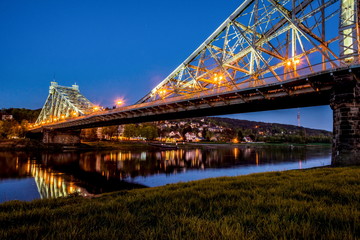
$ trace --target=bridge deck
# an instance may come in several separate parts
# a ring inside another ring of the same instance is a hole
[[[265,79],[266,83],[265,85],[254,87],[250,87],[249,83],[236,85],[232,89],[226,88],[219,88],[195,93],[190,95],[177,97],[138,104],[106,111],[94,113],[60,122],[53,123],[29,130],[34,133],[43,131],[43,129],[62,130],[71,130],[112,125],[154,121],[172,119],[239,113],[309,106],[325,105],[329,104],[330,98],[335,81],[335,78],[354,73],[358,74],[360,70],[360,64],[350,66],[342,67],[319,72],[280,82],[273,79]]]

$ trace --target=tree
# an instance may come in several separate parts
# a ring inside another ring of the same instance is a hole
[[[214,133],[210,131],[207,131],[206,134],[205,138],[206,136],[206,140],[209,140],[209,142],[214,135]]]
[[[125,124],[124,131],[124,137],[129,137],[127,138],[136,137],[140,134],[138,134],[137,126],[134,124],[127,124],[126,126]]]
[[[205,138],[206,138],[207,130],[204,128],[203,127],[202,133],[202,137]],[[207,138],[207,140],[208,140],[208,139]]]
[[[239,129],[237,133],[237,139],[240,141],[242,141],[244,137],[243,133],[241,129]]]
[[[148,140],[152,140],[158,137],[158,135],[157,128],[155,126],[151,125],[146,125],[148,126],[142,126],[140,129],[140,136],[141,136]]]
[[[94,141],[98,139],[97,134],[97,128],[91,128],[87,129],[82,129],[81,133],[81,137],[85,139],[90,141]]]
[[[103,127],[102,129],[102,133],[105,135],[109,136],[109,137],[111,140],[113,136],[117,135],[119,126],[117,125],[113,126]]]
[[[225,141],[229,141],[233,139],[234,138],[236,134],[234,130],[230,128],[225,128],[222,133],[223,134],[221,134]]]
[[[191,126],[186,126],[182,131],[182,136],[185,137],[185,134],[189,132],[192,132],[192,130]]]

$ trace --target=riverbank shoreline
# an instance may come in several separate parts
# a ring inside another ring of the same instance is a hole
[[[0,239],[30,239],[34,238],[69,239],[146,239],[311,239],[356,239],[360,237],[360,167],[333,168],[333,167],[251,174],[245,176],[216,178],[184,183],[173,184],[160,187],[130,190],[104,194],[90,199],[75,197],[32,201],[28,202],[12,201],[0,204]]]
[[[136,141],[98,141],[92,142],[84,141],[79,145],[75,146],[67,145],[47,145],[37,140],[27,139],[13,139],[11,140],[0,140],[0,151],[50,151],[70,151],[68,150],[77,151],[109,150],[136,149],[140,149],[145,150],[156,149],[157,147],[150,144],[154,142]],[[166,143],[166,145],[171,146],[175,146],[179,148],[198,148],[225,147],[227,146],[244,148],[251,147],[274,147],[281,146],[279,147],[288,146],[291,148],[298,147],[302,147],[331,146],[331,144],[319,143],[310,143],[306,144],[294,143],[266,143],[262,142],[244,143],[235,143],[213,142],[185,142],[183,143]]]

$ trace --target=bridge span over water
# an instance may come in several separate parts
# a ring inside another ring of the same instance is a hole
[[[50,87],[50,93],[36,124],[30,131],[34,133],[44,133],[43,141],[50,143],[74,143],[79,141],[77,130],[94,127],[162,120],[259,111],[330,104],[334,112],[334,134],[333,149],[334,159],[360,158],[360,49],[359,2],[355,0],[245,0],[195,51],[166,78],[134,105],[103,111],[93,104],[79,92],[78,86],[67,87],[59,86],[54,81]]]

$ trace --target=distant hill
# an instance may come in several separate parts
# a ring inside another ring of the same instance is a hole
[[[203,119],[208,119],[212,121],[218,125],[229,127],[235,129],[241,128],[244,129],[256,129],[265,131],[276,130],[282,130],[288,132],[295,132],[301,129],[305,130],[307,135],[317,135],[322,134],[328,136],[332,136],[332,132],[324,130],[307,128],[295,126],[295,125],[284,124],[274,123],[269,123],[253,121],[243,120],[230,118],[214,117],[207,117]]]
[[[331,143],[332,137],[332,133],[328,131],[301,127],[286,124],[268,123],[244,120],[220,117],[206,117],[202,118],[183,119],[170,121],[162,121],[155,124],[161,129],[160,135],[165,135],[171,131],[179,131],[183,136],[185,132],[193,132],[200,136],[198,132],[201,132],[201,136],[207,140],[212,139],[215,135],[219,141],[223,141],[227,142],[233,139],[244,139],[244,137],[251,139],[253,141],[272,142],[276,142],[280,143],[284,142],[299,143]]]

